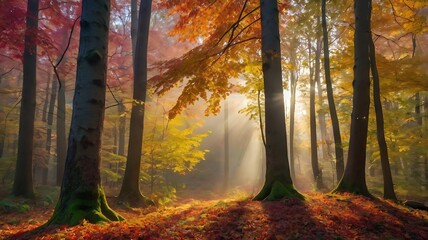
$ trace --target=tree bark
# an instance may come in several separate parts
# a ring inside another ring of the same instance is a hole
[[[344,165],[344,161],[342,143],[337,113],[334,101],[333,91],[330,73],[329,45],[328,38],[328,33],[326,19],[326,0],[322,0],[322,25],[323,29],[324,61],[325,78],[327,91],[327,95],[330,113],[332,123],[334,140],[335,142],[336,167],[337,180],[341,178],[343,174]]]
[[[263,187],[258,195],[254,197],[254,200],[274,200],[281,199],[285,197],[292,197],[303,198],[303,196],[295,190],[292,180],[290,172],[287,149],[285,118],[281,65],[281,57],[279,27],[278,12],[277,1],[265,0],[260,0],[261,21],[262,31],[262,63],[265,97],[265,112],[266,146],[266,167],[265,182]]]
[[[50,150],[51,152],[52,138],[52,129],[54,113],[55,104],[57,96],[57,91],[58,83],[55,78],[52,83],[51,93],[50,96],[48,112],[47,121],[47,129],[46,140],[46,144],[45,148],[48,155],[45,161],[46,165],[46,166],[43,167],[42,174],[42,184],[45,185],[48,183],[49,161],[51,157]]]
[[[377,139],[379,146],[382,170],[384,183],[384,198],[392,200],[397,201],[397,198],[395,194],[392,176],[390,166],[387,145],[385,138],[383,114],[382,105],[380,97],[380,82],[377,68],[376,64],[375,53],[375,46],[373,42],[372,38],[370,38],[369,43],[370,63],[373,80],[373,96],[376,118]]]
[[[289,157],[290,164],[290,168],[291,176],[294,180],[295,178],[295,168],[294,145],[294,140],[295,116],[296,94],[296,90],[298,78],[297,73],[298,69],[297,62],[296,50],[297,52],[297,40],[298,39],[294,38],[291,40],[290,49],[290,61],[292,65],[292,69],[290,75],[290,98],[291,96],[290,103],[290,138],[289,136],[290,142],[290,159]]]
[[[224,179],[223,192],[226,193],[229,187],[229,167],[230,163],[229,158],[229,117],[228,110],[229,112],[228,105],[228,101],[229,100],[225,99],[224,110]]]
[[[125,156],[125,142],[126,122],[126,118],[125,109],[126,111],[124,104],[121,102],[118,106],[118,113],[120,116],[119,120],[118,135],[118,155],[123,156]]]
[[[142,150],[142,145],[144,126],[144,120],[145,106],[147,87],[147,57],[148,41],[152,1],[150,0],[142,0],[140,5],[138,27],[138,32],[136,41],[136,45],[134,57],[134,85],[133,96],[134,102],[132,106],[130,124],[130,132],[128,148],[128,152],[125,172],[119,196],[120,201],[129,203],[134,206],[140,206],[144,207],[152,204],[151,200],[144,196],[142,194],[139,187],[139,180]]]
[[[348,192],[367,196],[371,196],[367,188],[365,178],[366,150],[368,127],[369,110],[370,100],[370,81],[369,45],[371,37],[370,32],[371,0],[357,0],[354,5],[355,13],[354,55],[354,77],[353,86],[354,90],[353,97],[353,108],[351,118],[350,140],[349,144],[348,159],[343,177],[339,183],[335,191],[340,192]]]
[[[13,194],[16,196],[21,196],[29,198],[34,198],[32,164],[33,143],[36,101],[36,74],[37,52],[38,13],[39,1],[37,0],[28,0],[26,21],[26,25],[24,45],[23,68],[23,83],[19,125],[18,152],[16,164],[14,181],[13,186]]]
[[[138,29],[138,5],[137,0],[131,0],[131,36],[132,46],[133,56],[135,56],[135,52]]]
[[[311,161],[312,169],[314,177],[314,180],[316,184],[316,188],[319,190],[323,188],[322,170],[319,167],[318,159],[317,138],[316,120],[315,105],[315,80],[313,72],[313,68],[311,63],[312,59],[312,52],[311,39],[308,39],[308,44],[309,54],[308,58],[310,74],[309,81],[310,79],[310,132],[311,154]]]
[[[46,225],[78,225],[84,220],[94,223],[116,221],[123,219],[108,206],[101,184],[100,168],[101,154],[101,138],[103,127],[106,88],[108,39],[110,7],[110,0],[83,0],[82,4],[81,27],[76,79],[72,118],[69,137],[69,142],[63,180],[59,199],[53,215]]]
[[[52,78],[52,74],[49,74],[46,85],[45,92],[45,99],[43,107],[42,116],[42,121],[45,122],[46,122],[47,118],[48,107],[49,103],[48,99],[49,97],[49,86],[51,82]]]
[[[57,168],[56,185],[60,187],[62,182],[64,171],[65,163],[67,155],[67,151],[66,128],[66,108],[65,91],[66,89],[65,82],[61,80],[57,80],[61,82],[61,86],[58,91],[57,100],[57,111],[56,120],[57,126],[56,130],[57,136],[56,141],[57,163]]]

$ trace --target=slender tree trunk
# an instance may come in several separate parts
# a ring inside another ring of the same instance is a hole
[[[275,200],[287,197],[294,197],[303,198],[303,196],[295,190],[291,177],[288,159],[285,121],[284,100],[282,80],[279,25],[277,1],[260,0],[260,4],[262,35],[262,64],[265,95],[265,111],[266,145],[266,170],[264,186],[253,200]]]
[[[350,140],[349,144],[348,159],[343,177],[335,191],[344,192],[349,192],[367,196],[371,196],[367,188],[365,178],[366,150],[368,127],[370,96],[370,79],[369,46],[371,37],[370,32],[371,0],[359,0],[355,2],[355,24],[354,47],[354,78],[353,85],[354,89],[353,98],[353,108],[351,118]]]
[[[67,151],[66,128],[66,106],[65,93],[66,89],[65,82],[61,80],[58,81],[61,81],[61,86],[58,91],[57,100],[57,110],[56,121],[57,125],[56,132],[57,136],[56,141],[57,164],[57,168],[56,185],[60,187],[62,182],[64,171],[65,163],[67,155]]]
[[[47,122],[46,147],[45,145],[45,148],[48,155],[45,161],[47,165],[43,167],[42,174],[42,183],[43,185],[47,185],[48,181],[49,163],[51,156],[50,151],[51,153],[52,137],[52,128],[54,115],[54,111],[56,99],[58,83],[57,82],[55,78],[52,84],[52,85],[49,103]]]
[[[225,99],[224,106],[224,179],[223,192],[226,193],[229,187],[229,167],[230,163],[229,158],[229,116],[228,101],[229,100]]]
[[[72,119],[70,130],[68,152],[65,164],[64,176],[58,201],[54,213],[46,225],[76,225],[86,220],[92,223],[115,221],[123,219],[108,206],[101,184],[100,168],[101,154],[101,138],[103,127],[106,88],[108,36],[109,26],[110,0],[95,1],[91,0],[83,0],[82,4],[81,27],[76,79]]]
[[[292,65],[292,69],[290,75],[290,117],[290,151],[289,156],[291,177],[295,180],[295,168],[296,162],[295,164],[294,149],[294,144],[295,114],[296,96],[296,92],[298,77],[297,71],[298,71],[296,51],[297,51],[297,38],[292,38],[290,46],[290,61]]]
[[[384,198],[388,199],[397,200],[396,196],[394,191],[389,159],[388,154],[387,147],[385,139],[384,130],[383,115],[382,106],[380,98],[380,94],[379,77],[376,65],[375,54],[375,47],[372,39],[370,39],[370,62],[372,71],[373,79],[373,95],[375,108],[377,128],[377,136],[379,144],[381,160],[382,169],[384,181]],[[391,107],[388,101],[385,105],[387,109]]]
[[[118,135],[118,155],[123,156],[125,156],[125,140],[126,124],[126,120],[125,107],[123,103],[120,103],[118,106],[118,112],[120,116],[119,120]]]
[[[321,39],[322,37],[321,33],[317,29],[316,48],[315,56],[314,73],[315,81],[317,85],[318,95],[318,99],[320,110],[318,113],[318,120],[320,128],[322,147],[322,158],[327,159],[330,154],[329,146],[328,146],[326,126],[325,114],[322,109],[324,100],[323,97],[323,92],[320,75],[321,69],[321,59],[322,43]],[[317,16],[317,26],[320,26],[320,16]]]
[[[322,189],[323,187],[322,171],[319,167],[318,161],[317,136],[316,122],[315,103],[315,80],[313,72],[313,68],[311,63],[312,59],[312,54],[311,50],[312,48],[311,43],[311,39],[308,39],[308,44],[309,54],[308,58],[310,73],[310,79],[309,77],[310,83],[310,131],[311,153],[311,162],[315,183],[316,181],[316,186],[318,190]]]
[[[133,56],[135,56],[135,51],[137,39],[138,27],[138,5],[137,0],[131,0],[131,38],[132,44]]]
[[[21,196],[29,198],[34,197],[32,166],[32,161],[34,128],[36,101],[36,74],[37,52],[37,48],[38,16],[39,0],[28,0],[26,22],[23,63],[23,80],[22,97],[20,114],[18,146],[18,151],[13,188],[13,194],[16,196]]]
[[[388,154],[387,144],[385,139],[383,114],[382,105],[380,97],[380,85],[378,72],[376,64],[375,53],[375,46],[373,42],[372,38],[370,38],[369,43],[370,63],[373,79],[373,97],[376,117],[377,137],[378,142],[379,146],[382,170],[384,183],[384,198],[392,200],[397,201],[397,198],[394,191],[393,181],[390,166]]]
[[[120,200],[135,206],[146,206],[152,204],[151,200],[142,195],[139,186],[139,180],[142,151],[142,142],[143,138],[145,106],[147,87],[147,52],[152,0],[142,0],[140,6],[138,28],[138,33],[136,43],[134,62],[134,86],[133,97],[134,101],[131,112],[130,131],[127,160],[126,165],[125,172],[119,197]]]
[[[337,179],[341,178],[343,174],[344,165],[344,161],[342,143],[337,113],[335,105],[332,85],[330,73],[329,45],[328,39],[328,35],[326,19],[326,0],[322,0],[322,18],[323,36],[324,44],[323,42],[324,50],[324,62],[325,78],[327,91],[327,95],[330,113],[332,123],[334,140],[335,142],[336,167],[336,171]]]
[[[49,87],[52,80],[52,75],[54,74],[49,74],[48,77],[45,90],[45,99],[43,107],[42,116],[42,121],[45,122],[46,122],[47,118],[48,107],[49,103],[48,99],[49,97]]]

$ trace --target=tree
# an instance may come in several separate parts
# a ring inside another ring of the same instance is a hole
[[[329,107],[332,124],[333,130],[333,135],[335,143],[336,165],[336,171],[337,179],[341,178],[343,174],[344,162],[342,143],[340,132],[339,123],[337,115],[336,107],[334,101],[333,91],[330,73],[330,67],[329,46],[327,25],[326,18],[326,0],[322,0],[322,21],[323,35],[324,57],[324,62],[325,78],[327,90],[328,103]]]
[[[36,71],[37,49],[37,45],[36,41],[38,29],[39,0],[28,0],[26,20],[25,41],[23,61],[23,81],[22,96],[19,125],[18,152],[15,171],[15,176],[13,186],[13,194],[16,196],[23,196],[29,198],[34,197],[32,166],[32,162],[34,127],[36,100]]]
[[[56,97],[57,93],[58,83],[56,79],[53,79],[52,84],[50,97],[49,104],[47,122],[47,127],[46,142],[45,149],[48,155],[46,160],[45,161],[46,165],[43,167],[42,176],[42,182],[45,186],[48,182],[49,162],[49,161],[51,157],[50,151],[51,153],[52,137],[52,130],[54,111],[55,104],[57,96]]]
[[[355,17],[354,50],[354,77],[353,86],[354,90],[353,95],[353,106],[351,118],[351,123],[350,138],[347,163],[343,177],[334,192],[349,192],[366,196],[371,196],[366,186],[365,173],[366,151],[370,98],[370,79],[369,75],[370,69],[369,56],[370,30],[371,8],[371,0],[357,0],[354,5]]]
[[[229,149],[229,112],[228,101],[229,100],[225,99],[224,104],[224,175],[223,192],[227,192],[227,191],[229,187],[229,181],[230,163],[229,154],[230,156]]]
[[[79,224],[84,220],[94,223],[110,221],[116,221],[124,219],[109,207],[101,185],[100,170],[100,164],[101,136],[103,127],[105,100],[109,20],[110,12],[110,0],[96,1],[84,0],[82,4],[81,27],[75,91],[73,103],[72,123],[70,129],[68,148],[63,180],[59,199],[53,215],[46,225],[62,224],[73,225]]]
[[[316,48],[315,78],[313,75],[313,68],[311,65],[312,51],[311,40],[309,37],[308,41],[309,57],[309,62],[310,78],[309,76],[310,84],[310,131],[311,153],[311,162],[314,178],[316,185],[317,189],[323,188],[322,170],[319,167],[318,161],[317,136],[316,120],[315,101],[315,88],[316,78],[319,78],[320,66],[319,56],[320,50],[319,38],[317,38],[316,43]]]
[[[298,41],[296,37],[293,37],[290,42],[290,62],[291,66],[290,73],[290,138],[289,136],[290,142],[290,155],[289,153],[290,159],[290,171],[292,178],[295,178],[295,163],[294,150],[295,146],[294,142],[295,134],[295,114],[296,98],[296,94],[298,78],[298,69],[299,67],[297,61],[297,53]]]
[[[372,38],[370,36],[369,43],[369,54],[371,71],[373,78],[373,98],[375,110],[376,120],[376,130],[380,154],[384,185],[384,198],[392,200],[397,201],[397,198],[394,191],[393,181],[390,167],[388,153],[387,144],[385,139],[383,114],[382,105],[380,97],[380,89],[379,76],[376,64],[375,53],[375,46]]]
[[[56,135],[57,133],[56,142],[57,164],[56,185],[61,186],[62,181],[64,172],[65,162],[67,155],[66,127],[66,111],[65,88],[65,82],[61,80],[57,80],[62,84],[58,91],[57,97],[57,101],[56,130]]]
[[[291,177],[288,158],[285,122],[284,102],[284,98],[282,82],[281,57],[279,30],[278,10],[277,1],[260,0],[261,21],[262,35],[262,63],[265,97],[265,112],[266,146],[266,170],[265,183],[259,194],[254,197],[254,200],[276,200],[285,197],[294,197],[303,198],[303,196],[295,190]]]
[[[134,78],[133,103],[131,113],[129,142],[127,159],[125,172],[119,196],[119,199],[130,204],[140,206],[145,206],[152,204],[151,200],[142,195],[139,185],[139,180],[143,139],[145,106],[147,89],[147,57],[148,41],[152,1],[150,0],[142,0],[140,5],[138,27],[136,44],[134,58]]]

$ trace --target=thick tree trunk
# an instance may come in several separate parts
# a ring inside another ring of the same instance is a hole
[[[119,196],[120,201],[126,202],[134,206],[146,206],[152,204],[151,200],[142,195],[139,186],[139,180],[142,150],[142,142],[143,138],[145,106],[147,87],[147,52],[152,0],[142,0],[140,6],[139,15],[138,32],[134,57],[134,86],[133,97],[134,101],[131,112],[130,131],[127,160],[125,172]]]
[[[259,194],[253,200],[275,200],[287,197],[292,197],[303,198],[303,196],[295,190],[291,177],[288,159],[285,120],[284,101],[281,66],[281,57],[278,12],[277,1],[260,0],[260,4],[262,31],[262,62],[265,96],[265,111],[266,145],[266,168],[265,183]]]
[[[322,170],[319,167],[318,160],[317,137],[316,121],[315,104],[315,80],[313,72],[313,68],[311,63],[312,59],[312,52],[311,39],[308,39],[308,45],[309,53],[308,60],[309,58],[310,79],[309,77],[310,83],[310,132],[311,154],[311,162],[314,178],[316,184],[316,188],[319,190],[323,188]]]
[[[323,42],[324,50],[324,62],[325,78],[327,91],[327,95],[330,113],[332,123],[334,140],[335,142],[336,167],[336,171],[337,179],[341,178],[343,174],[344,165],[344,161],[342,143],[337,113],[335,105],[332,85],[330,73],[329,45],[328,40],[328,33],[326,19],[326,0],[322,0],[322,18],[323,36],[324,44]]]
[[[82,4],[81,27],[74,100],[73,105],[72,123],[70,128],[68,152],[65,164],[64,176],[59,199],[53,215],[46,225],[64,224],[69,225],[76,225],[86,220],[92,223],[115,221],[123,219],[108,206],[101,184],[100,168],[101,154],[101,138],[103,127],[105,100],[107,68],[107,59],[110,1],[106,0],[99,1],[83,0]]]
[[[335,191],[342,192],[350,192],[355,194],[359,194],[367,196],[371,196],[367,188],[365,177],[366,151],[370,98],[370,80],[369,73],[370,69],[369,56],[369,45],[371,37],[370,32],[371,0],[359,0],[355,2],[355,16],[354,57],[355,61],[354,70],[354,78],[353,85],[354,89],[353,98],[353,108],[351,118],[350,140],[349,144],[348,159],[343,177]]]
[[[48,154],[46,160],[45,159],[46,166],[43,167],[42,174],[42,184],[45,185],[48,183],[49,161],[51,157],[50,150],[51,152],[52,138],[52,127],[53,123],[54,113],[55,104],[57,96],[57,91],[58,83],[55,78],[52,83],[52,85],[49,103],[47,122],[46,147],[45,145],[45,147],[47,154]]]
[[[376,64],[375,53],[375,46],[373,42],[372,38],[370,38],[369,43],[370,63],[373,79],[373,96],[376,118],[377,139],[379,146],[382,170],[384,183],[384,198],[392,200],[397,201],[397,198],[394,191],[393,181],[390,166],[388,154],[387,144],[385,139],[383,114],[382,105],[380,97],[380,85],[378,72]]]
[[[38,14],[39,0],[28,0],[26,22],[23,63],[23,82],[21,108],[20,113],[18,147],[18,151],[13,188],[13,194],[16,196],[21,196],[29,198],[34,197],[33,185],[32,162],[34,127],[35,118],[36,98],[36,73],[37,51]]]
[[[62,181],[64,172],[65,162],[67,154],[66,127],[66,109],[65,90],[66,86],[64,81],[58,80],[61,81],[61,86],[58,91],[57,100],[57,110],[56,121],[57,125],[56,132],[57,136],[56,141],[57,164],[57,168],[56,185],[61,186]]]

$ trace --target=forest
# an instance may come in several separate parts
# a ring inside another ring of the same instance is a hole
[[[428,239],[428,2],[424,0],[167,0],[65,0],[0,0],[0,239],[347,239]]]

